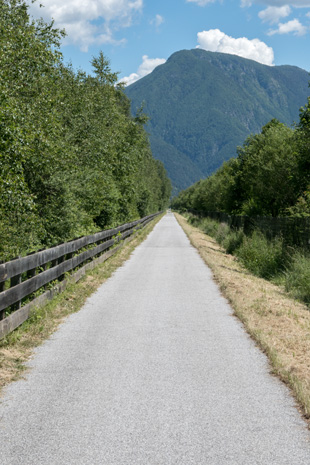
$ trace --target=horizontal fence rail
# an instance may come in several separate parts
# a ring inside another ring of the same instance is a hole
[[[227,223],[232,229],[242,229],[245,234],[248,235],[256,229],[259,229],[266,237],[270,239],[281,236],[288,245],[301,247],[305,248],[309,248],[310,242],[310,217],[304,217],[300,218],[296,217],[255,217],[232,215],[222,212],[204,212],[190,211],[194,214],[201,217],[207,217],[222,222]]]
[[[121,241],[132,236],[135,231],[143,227],[162,212],[160,212],[129,223],[124,224],[116,228],[103,231],[58,245],[49,249],[44,250],[0,264],[0,339],[15,329],[29,317],[32,308],[41,304],[66,288],[67,280],[64,280],[65,274],[74,272],[73,280],[77,281],[84,275],[85,271],[104,261],[116,252],[119,247],[111,248]],[[38,292],[42,294],[36,296]],[[49,285],[50,289],[46,290]]]

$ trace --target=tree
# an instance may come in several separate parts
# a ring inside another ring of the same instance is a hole
[[[301,186],[301,190],[306,189],[310,184],[310,97],[309,97],[306,105],[300,109],[300,120],[296,130],[298,143],[299,159],[299,179]]]
[[[298,172],[298,159],[296,138],[293,130],[276,120],[273,120],[263,127],[261,133],[251,136],[247,139],[242,147],[238,148],[238,159],[239,165],[236,176],[236,194],[240,197],[235,199],[237,205],[239,203],[240,213],[248,215],[258,215],[262,216],[266,215],[277,216],[285,211],[287,207],[294,204],[298,196],[297,176]]]

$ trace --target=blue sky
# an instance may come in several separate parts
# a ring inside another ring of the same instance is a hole
[[[46,20],[54,19],[57,27],[66,28],[67,36],[63,43],[62,50],[66,62],[71,61],[74,67],[91,72],[90,60],[101,50],[110,61],[112,70],[120,72],[119,76],[127,83],[131,83],[152,71],[159,64],[163,63],[172,53],[184,49],[202,48],[207,50],[240,55],[268,65],[294,65],[310,71],[310,0],[152,0],[41,0],[30,7],[31,14],[36,17],[42,16]],[[39,8],[41,2],[45,7]]]

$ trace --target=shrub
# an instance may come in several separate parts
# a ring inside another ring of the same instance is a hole
[[[202,222],[201,218],[198,217],[190,214],[188,217],[188,223],[196,227],[200,227],[201,225],[201,220]]]
[[[310,255],[305,255],[300,252],[297,252],[293,255],[291,264],[289,268],[285,273],[285,288],[293,297],[306,303],[310,304]]]
[[[219,227],[219,223],[216,221],[209,218],[204,218],[202,221],[201,226],[200,226],[204,233],[214,238],[216,237]]]
[[[212,237],[215,237],[217,233],[219,227],[219,223],[216,221],[209,218],[200,218],[196,216],[192,215],[188,218],[189,225],[190,224],[200,229],[206,234]]]
[[[268,279],[274,276],[282,270],[283,270],[287,259],[287,255],[284,251],[283,246],[283,240],[280,238],[276,238],[270,241],[259,231],[254,231],[251,237],[245,237],[240,247],[236,250],[236,254],[240,259],[248,270],[257,276]]]
[[[222,223],[218,224],[217,222],[217,231],[215,237],[216,241],[221,245],[222,245],[224,241],[228,236],[231,232],[230,228],[226,223]]]
[[[224,239],[222,243],[222,244],[227,254],[232,254],[238,250],[242,244],[245,237],[244,232],[240,229],[237,230],[232,230]]]

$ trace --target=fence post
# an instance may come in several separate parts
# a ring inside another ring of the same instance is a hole
[[[11,278],[10,282],[10,286],[11,288],[19,284],[21,284],[22,280],[22,275],[20,274],[17,275]],[[18,301],[12,305],[12,309],[15,310],[17,310],[21,308],[21,300]]]
[[[5,283],[5,281],[1,281],[3,282],[0,282],[0,293],[4,291]],[[4,319],[5,317],[5,310],[1,311],[0,312],[0,321]]]

